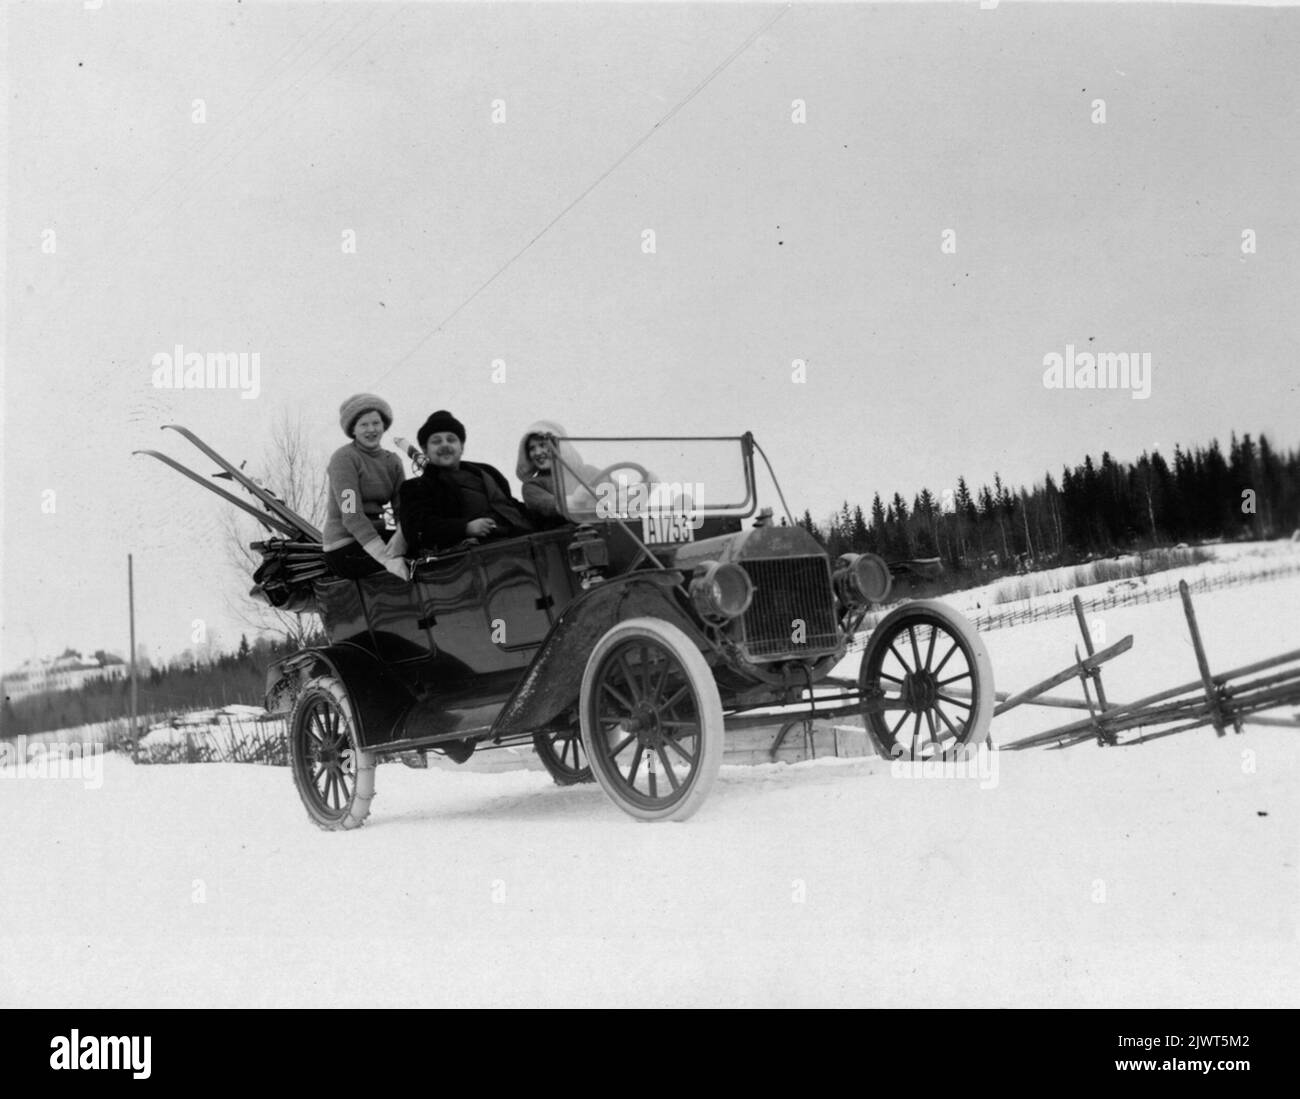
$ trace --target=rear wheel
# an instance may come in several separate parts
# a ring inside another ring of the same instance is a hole
[[[694,813],[706,798],[716,778],[723,752],[724,720],[716,683],[704,657],[681,629],[658,618],[639,618],[622,622],[610,629],[594,647],[583,677],[580,707],[583,740],[594,777],[614,803],[634,818],[645,821],[682,820]]]
[[[593,782],[594,778],[586,755],[579,726],[575,725],[565,729],[545,729],[534,734],[533,742],[536,753],[557,785],[564,786]]]
[[[336,678],[328,676],[311,680],[298,697],[289,718],[290,763],[295,785],[312,821],[324,830],[346,830],[359,827],[368,816],[375,789],[375,756],[360,747],[357,726],[346,690]]]
[[[859,686],[870,703],[865,724],[879,752],[886,757],[906,759],[953,758],[961,745],[973,748],[987,739],[995,701],[991,662],[979,634],[964,617],[941,601],[918,601],[903,605],[887,616],[871,634],[859,673]]]

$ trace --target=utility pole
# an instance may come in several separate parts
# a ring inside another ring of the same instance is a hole
[[[138,714],[136,643],[134,609],[133,555],[128,554],[128,589],[130,636],[130,723],[133,763],[138,763]]]
[[[1021,494],[1022,519],[1023,519],[1026,543],[1030,562],[1033,562],[1035,557],[1033,543],[1030,534],[1030,530],[1028,522],[1029,498],[1026,491],[1022,486]]]

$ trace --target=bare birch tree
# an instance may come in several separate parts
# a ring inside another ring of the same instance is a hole
[[[318,527],[324,526],[327,487],[326,460],[312,440],[299,414],[283,411],[273,424],[270,442],[257,467],[247,466],[246,471],[274,492],[293,510]],[[319,616],[311,612],[287,612],[247,595],[235,600],[228,600],[229,609],[242,623],[256,631],[276,635],[297,648],[310,643],[322,632]],[[251,589],[253,574],[261,563],[261,553],[250,548],[250,543],[271,537],[270,533],[253,519],[233,508],[222,511],[228,561],[247,591]]]

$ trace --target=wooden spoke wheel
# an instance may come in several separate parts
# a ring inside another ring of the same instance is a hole
[[[289,719],[288,731],[292,772],[295,785],[312,821],[325,830],[345,830],[359,827],[368,816],[375,786],[375,759],[373,754],[361,750],[351,704],[343,685],[332,676],[312,679],[297,698]]]
[[[533,742],[536,753],[557,785],[566,786],[595,781],[583,745],[580,729],[576,725],[567,729],[548,729],[534,733]]]
[[[636,618],[617,624],[600,639],[589,658],[582,683],[580,709],[583,740],[595,779],[614,803],[639,821],[684,820],[699,808],[715,781],[723,751],[724,722],[717,687],[711,671],[700,652],[680,628],[657,618]]]
[[[965,618],[940,601],[919,601],[906,604],[889,614],[871,634],[859,673],[859,686],[867,701],[866,726],[879,752],[886,757],[907,759],[954,758],[959,745],[975,746],[987,739],[995,701],[991,663],[979,634]]]

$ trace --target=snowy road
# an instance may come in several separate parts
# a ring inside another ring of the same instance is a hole
[[[372,819],[357,833],[324,835],[307,823],[286,769],[218,764],[137,768],[110,757],[99,790],[72,779],[0,778],[0,1006],[672,1005],[1165,1006],[1300,1005],[1297,934],[1300,759],[1295,730],[1256,727],[1221,740],[1206,729],[1131,748],[1001,753],[995,781],[892,778],[887,762],[867,760],[725,768],[707,805],[686,824],[640,826],[617,811],[595,787],[557,789],[541,771],[480,774],[381,766]],[[1300,580],[1213,593],[1196,604],[1216,670],[1300,645]],[[1109,641],[1134,631],[1136,649],[1105,673],[1114,698],[1174,684],[1194,675],[1174,603],[1111,612]],[[1001,687],[1024,684],[1069,660],[1072,624],[1064,619],[987,635]],[[1000,740],[1039,727],[1060,713],[1040,711],[994,727]]]

